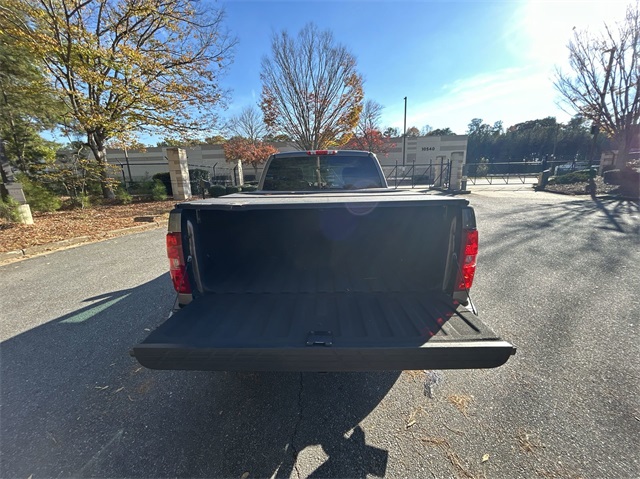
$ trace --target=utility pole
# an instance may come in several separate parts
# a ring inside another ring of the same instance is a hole
[[[407,98],[405,95],[404,100],[404,120],[403,141],[403,162],[402,160],[403,171],[404,171],[406,155],[406,125],[407,103]]]
[[[596,192],[596,187],[593,176],[592,164],[595,158],[598,134],[600,130],[600,121],[605,108],[606,95],[610,77],[615,52],[617,51],[615,46],[607,50],[603,51],[603,53],[609,52],[610,54],[608,65],[605,72],[605,76],[603,88],[600,97],[600,110],[598,111],[598,115],[592,126],[592,130],[593,138],[591,148],[591,153],[589,156],[588,166],[589,170],[589,182],[588,186],[591,197],[595,200]]]

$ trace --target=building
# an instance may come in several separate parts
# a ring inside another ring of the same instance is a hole
[[[387,152],[377,155],[390,184],[398,181],[406,183],[446,185],[450,177],[454,189],[459,189],[463,166],[466,161],[467,135],[453,135],[449,136],[406,137],[406,153],[403,158],[402,137],[387,139]],[[110,148],[107,153],[108,160],[126,181],[137,181],[150,178],[157,173],[169,171],[163,147],[150,147],[143,151],[126,151]],[[238,166],[226,161],[222,145],[199,145],[184,147],[190,169],[198,168],[210,171],[210,175],[214,181],[238,184]],[[243,171],[244,181],[258,181],[262,168],[255,169],[245,164]],[[272,144],[280,151],[293,151],[297,149],[292,143],[277,142]]]

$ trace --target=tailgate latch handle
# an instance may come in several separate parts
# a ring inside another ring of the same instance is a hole
[[[310,331],[308,334],[306,344],[308,346],[332,346],[333,342],[332,331]]]

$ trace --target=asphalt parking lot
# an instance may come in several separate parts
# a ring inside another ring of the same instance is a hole
[[[529,185],[509,188],[477,187],[466,197],[476,209],[480,233],[479,265],[472,296],[484,322],[518,347],[518,353],[502,368],[486,370],[329,374],[248,374],[152,371],[141,368],[127,352],[166,317],[174,297],[166,269],[163,231],[155,230],[70,249],[0,267],[0,406],[0,476],[4,478],[87,477],[275,477],[636,478],[640,476],[640,370],[639,359],[640,209],[637,202],[608,199],[591,200],[532,192]]]

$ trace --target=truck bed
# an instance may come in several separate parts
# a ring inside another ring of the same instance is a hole
[[[357,213],[358,206],[391,207],[403,207],[421,205],[442,205],[457,206],[468,205],[468,201],[462,198],[449,196],[427,194],[399,189],[370,189],[365,190],[338,192],[317,191],[275,194],[271,192],[259,191],[227,195],[217,198],[186,201],[176,205],[181,209],[210,210],[250,210],[259,209],[336,208],[355,208]]]
[[[444,295],[419,292],[364,292],[264,293],[226,293],[212,294],[195,299],[189,306],[177,312],[133,349],[133,354],[142,365],[152,369],[288,371],[367,371],[382,370],[491,368],[504,364],[515,351],[514,347],[498,337],[473,314]]]

